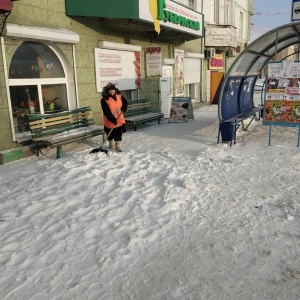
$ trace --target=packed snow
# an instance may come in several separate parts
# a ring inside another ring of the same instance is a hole
[[[62,158],[56,159],[54,150],[48,150],[40,157],[33,156],[0,166],[1,193],[0,198],[0,291],[1,299],[34,300],[47,299],[144,300],[148,299],[211,300],[255,299],[260,300],[298,300],[300,296],[300,201],[300,152],[297,146],[298,128],[273,127],[270,147],[268,133],[270,128],[262,125],[261,121],[254,121],[246,132],[238,131],[237,145],[217,144],[218,129],[217,106],[212,105],[196,109],[188,123],[169,123],[167,118],[159,125],[155,122],[124,133],[123,153],[111,152],[107,155],[102,152],[90,154],[90,150],[101,145],[98,136],[83,143],[63,146]]]

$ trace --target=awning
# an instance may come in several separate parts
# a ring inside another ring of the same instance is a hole
[[[67,43],[73,44],[78,43],[80,39],[79,35],[74,32],[70,30],[58,28],[37,27],[22,25],[7,23],[4,29],[3,36],[9,38],[17,38],[24,39],[37,40],[41,41],[42,40],[54,42]]]
[[[179,3],[169,0],[159,0],[155,1],[143,0],[112,0],[108,1],[88,0],[66,0],[66,15],[73,18],[78,19],[82,22],[83,18],[94,18],[102,27],[114,30],[118,30],[118,32],[139,32],[148,34],[151,40],[154,39],[169,38],[169,40],[180,38],[184,41],[191,40],[203,37],[204,19],[203,14]]]

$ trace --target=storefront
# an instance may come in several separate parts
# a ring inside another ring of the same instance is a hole
[[[189,96],[195,101],[200,101],[200,84],[201,78],[203,53],[188,51],[176,44],[185,44],[186,42],[198,39],[200,43],[196,46],[197,50],[201,48],[201,39],[203,36],[203,14],[200,13],[173,1],[167,0],[152,1],[148,0],[137,0],[119,1],[118,6],[114,7],[109,6],[102,9],[105,5],[98,3],[99,9],[95,9],[94,3],[88,1],[83,4],[81,1],[71,1],[67,0],[67,14],[70,16],[97,16],[104,19],[103,26],[118,27],[118,30],[132,30],[138,34],[148,35],[151,42],[148,47],[141,47],[134,55],[128,62],[135,61],[135,75],[134,71],[126,77],[120,78],[121,73],[117,74],[116,70],[126,73],[130,73],[132,66],[129,62],[126,72],[120,69],[114,61],[116,67],[111,69],[100,81],[100,75],[98,83],[103,85],[104,79],[108,79],[107,74],[112,81],[116,82],[122,91],[129,89],[131,78],[139,82],[136,86],[137,92],[132,86],[130,93],[126,92],[126,96],[136,96],[143,95],[143,85],[147,90],[150,80],[154,86],[155,77],[159,78],[156,82],[157,86],[152,88],[156,90],[158,101],[153,101],[153,108],[162,111],[167,118],[172,96]],[[137,45],[125,45],[119,44],[105,55],[110,55],[124,60],[124,51],[129,51],[131,46],[133,50]],[[159,49],[161,57],[159,61],[155,61],[155,72],[149,73],[149,53],[147,49],[154,49],[150,54],[152,59],[154,59],[155,50]],[[99,61],[96,72],[102,74],[109,71],[108,66],[104,63]],[[103,48],[111,43],[104,41],[98,47]],[[167,43],[173,46],[163,45],[161,43]],[[105,50],[96,50],[104,54]],[[118,19],[122,26],[116,24]],[[137,9],[128,9],[128,7],[134,7]],[[169,63],[172,58],[173,62]]]
[[[44,113],[48,113],[57,112],[74,108],[77,106],[73,72],[68,61],[59,46],[59,43],[65,43],[69,44],[69,51],[72,51],[72,44],[79,42],[79,36],[73,32],[62,30],[56,31],[52,29],[23,26],[12,24],[6,24],[6,28],[2,42],[2,50],[3,58],[10,63],[5,64],[4,70],[6,77],[8,104],[10,116],[13,140],[17,142],[25,141],[32,139],[28,131],[27,114]],[[13,53],[11,58],[7,58],[10,53]],[[45,40],[45,36],[49,38],[50,41]]]
[[[184,55],[184,80],[185,88],[184,95],[192,98],[192,102],[200,102],[201,98],[200,89],[201,80],[202,68],[204,56],[205,55],[200,53],[188,52],[186,51]]]
[[[205,41],[207,65],[207,101],[211,104],[218,104],[220,92],[224,77],[224,73],[225,74],[232,63],[233,59],[236,55],[237,43],[237,31],[235,27],[228,25],[207,25],[205,29]]]
[[[115,1],[118,5],[110,5],[105,2],[67,0],[54,6],[48,2],[35,2],[31,7],[35,15],[27,13],[31,4],[30,0],[14,1],[14,8],[8,18],[1,36],[1,54],[3,65],[3,72],[0,76],[1,86],[0,113],[2,120],[0,124],[0,151],[12,148],[18,148],[31,142],[26,115],[32,114],[57,112],[83,106],[92,106],[97,125],[102,123],[102,114],[99,102],[103,86],[108,82],[115,82],[127,99],[146,98],[150,99],[153,112],[162,110],[163,99],[170,101],[171,97],[179,95],[188,96],[200,102],[200,92],[202,60],[203,15],[185,6],[169,0],[152,1],[146,0]],[[53,17],[47,18],[50,12]]]
[[[218,101],[220,93],[221,86],[223,82],[224,76],[224,60],[223,55],[219,54],[215,54],[214,58],[210,58],[208,63],[209,69],[207,73],[207,78],[209,78],[209,82],[207,92],[208,97],[210,104],[218,104]]]

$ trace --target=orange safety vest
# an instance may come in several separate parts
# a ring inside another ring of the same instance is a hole
[[[125,119],[123,114],[122,112],[121,114],[122,100],[122,95],[120,94],[116,94],[116,100],[115,100],[111,97],[110,96],[108,100],[106,98],[106,101],[109,107],[111,112],[117,120],[117,125],[115,125],[111,122],[103,115],[103,125],[108,128],[112,128],[113,126],[117,127],[121,126],[125,123]]]

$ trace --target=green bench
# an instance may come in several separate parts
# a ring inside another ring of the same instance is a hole
[[[102,135],[103,142],[105,134],[102,126],[96,126],[91,108],[89,106],[63,112],[50,114],[28,114],[27,116],[31,133],[32,140],[35,144],[35,152],[38,157],[41,149],[49,147],[53,148],[57,148],[56,154],[56,158],[60,158],[62,145],[84,140],[95,136]]]
[[[137,125],[140,124],[144,124],[147,122],[155,121],[157,120],[159,125],[161,119],[164,117],[164,114],[160,112],[152,112],[151,108],[151,104],[149,99],[139,99],[135,100],[128,100],[128,107],[126,113],[124,113],[125,118],[127,126],[128,125],[132,125],[135,132],[137,129]]]

